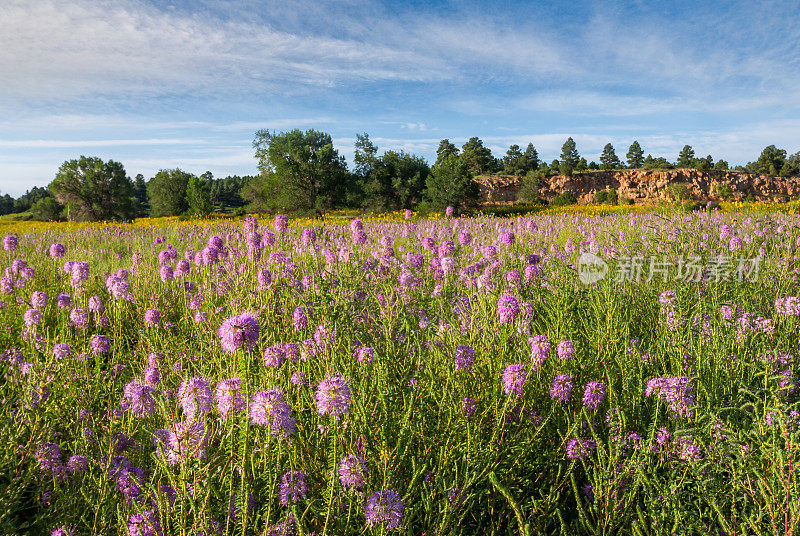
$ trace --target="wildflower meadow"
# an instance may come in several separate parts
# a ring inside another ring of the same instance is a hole
[[[800,520],[800,421],[797,372],[800,313],[800,215],[744,211],[683,213],[541,214],[512,218],[460,217],[451,211],[430,220],[409,212],[399,217],[292,221],[285,217],[144,225],[49,226],[5,234],[0,255],[0,353],[0,534],[76,535],[518,535],[797,534]]]

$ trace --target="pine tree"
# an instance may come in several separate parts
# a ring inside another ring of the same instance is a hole
[[[525,173],[532,171],[535,171],[539,168],[540,162],[537,150],[535,148],[531,143],[529,143],[523,155],[525,165],[524,169]]]
[[[601,169],[607,170],[616,169],[620,167],[620,161],[618,157],[615,152],[614,146],[610,143],[607,143],[604,148],[601,157],[600,155]]]
[[[439,164],[448,158],[448,157],[453,155],[458,156],[459,152],[458,148],[447,139],[442,139],[437,149],[437,159],[435,165]]]
[[[628,167],[632,169],[638,169],[643,167],[644,163],[644,155],[643,150],[636,139],[630,146],[626,156]]]
[[[567,175],[571,175],[573,171],[577,168],[580,162],[580,158],[575,141],[570,136],[562,146],[561,159],[559,168],[562,174]]]
[[[676,168],[690,168],[694,167],[695,161],[695,154],[693,149],[690,145],[685,145],[678,155],[678,159],[676,163]]]

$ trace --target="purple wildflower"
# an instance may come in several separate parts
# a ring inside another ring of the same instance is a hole
[[[531,359],[536,369],[538,369],[545,361],[550,348],[550,343],[547,335],[535,335],[529,339],[529,342],[531,350]]]
[[[308,326],[308,318],[306,312],[306,308],[303,306],[298,306],[293,313],[293,326],[296,331],[300,331],[305,330]]]
[[[16,251],[18,247],[18,241],[17,237],[11,234],[8,234],[4,236],[3,242],[3,246],[4,250],[9,251]]]
[[[271,434],[278,439],[284,439],[290,437],[296,430],[296,420],[292,415],[291,409],[286,402],[284,396],[283,391],[277,389],[275,390],[258,392],[252,398],[250,404],[250,419],[253,424],[260,425],[269,425]]]
[[[179,422],[174,424],[171,429],[166,435],[166,445],[167,449],[166,454],[167,462],[173,465],[178,464],[182,461],[186,461],[190,459],[201,459],[205,457],[208,437],[208,433],[204,425],[201,421],[195,421],[191,422]]]
[[[189,421],[193,421],[204,416],[211,411],[212,403],[212,397],[210,388],[208,382],[204,378],[196,377],[183,381],[178,391],[178,399],[184,413]]]
[[[457,347],[455,354],[456,364],[456,369],[459,370],[471,371],[474,362],[475,356],[473,349],[470,345],[461,345]]]
[[[88,325],[89,319],[89,315],[87,311],[83,309],[75,308],[70,313],[70,321],[72,325],[76,328],[84,328]]]
[[[72,455],[68,460],[66,466],[70,474],[77,476],[83,475],[88,469],[88,457],[81,455]]]
[[[661,400],[667,403],[669,409],[682,416],[688,417],[691,410],[691,406],[695,398],[693,387],[686,376],[678,376],[676,377],[653,378],[647,381],[645,392],[645,396],[650,396],[655,395]]]
[[[47,306],[47,294],[42,291],[35,291],[31,293],[31,304],[34,308],[41,309]]]
[[[508,245],[512,245],[515,241],[515,234],[512,232],[506,232],[502,234],[501,233],[500,239],[503,244]]]
[[[91,343],[92,350],[95,355],[100,354],[106,353],[110,351],[110,342],[107,336],[101,334],[97,334],[92,336]]]
[[[344,457],[340,462],[338,471],[341,484],[348,489],[360,489],[364,486],[368,469],[367,463],[363,459],[353,454]]]
[[[510,364],[505,369],[503,373],[503,385],[504,391],[508,396],[513,394],[521,398],[522,396],[527,376],[524,365],[520,364]]]
[[[156,411],[156,402],[153,396],[155,390],[151,387],[136,381],[132,381],[125,386],[124,393],[121,402],[123,409],[129,409],[136,417],[145,418],[154,415]]]
[[[215,390],[214,396],[217,410],[223,418],[235,413],[239,413],[244,407],[245,403],[240,393],[241,386],[239,378],[231,378],[220,381]]]
[[[568,441],[566,448],[566,455],[567,459],[574,460],[585,459],[590,456],[596,447],[595,441],[588,439],[582,440],[574,438]]]
[[[61,258],[66,254],[66,249],[64,245],[60,243],[53,243],[49,248],[49,253],[52,258]]]
[[[565,340],[558,343],[557,351],[558,357],[562,360],[569,360],[573,358],[575,351],[573,343],[571,341]]]
[[[61,466],[61,457],[62,453],[58,444],[50,442],[46,442],[40,444],[36,452],[36,458],[40,468],[43,471],[52,471]]]
[[[157,309],[148,309],[145,313],[144,318],[144,322],[145,326],[154,326],[158,324],[161,319],[161,312]]]
[[[280,214],[277,214],[274,218],[274,226],[275,230],[279,233],[284,233],[288,228],[288,216]]]
[[[305,497],[307,493],[307,485],[305,475],[299,471],[293,471],[283,474],[282,481],[280,488],[280,501],[282,505],[287,506],[290,502],[295,503]]]
[[[355,349],[354,353],[359,363],[369,365],[373,363],[374,357],[374,349],[370,347],[364,346],[360,346]]]
[[[506,294],[499,299],[497,306],[498,315],[501,323],[513,323],[516,319],[520,311],[518,300],[512,294]]]
[[[587,411],[593,412],[597,411],[604,400],[606,395],[606,387],[603,383],[595,381],[591,381],[586,384],[583,399],[583,404]]]
[[[42,317],[42,313],[39,309],[31,308],[27,309],[23,316],[24,323],[29,328],[40,325]]]
[[[257,319],[251,313],[243,313],[243,314],[226,319],[219,328],[218,333],[223,349],[231,354],[240,348],[244,348],[247,351],[253,350],[258,340],[260,326]]]
[[[77,536],[77,531],[73,527],[66,525],[62,525],[55,528],[51,531],[50,536]]]
[[[161,527],[158,513],[154,508],[140,513],[135,513],[130,516],[128,524],[128,536],[157,536],[161,534]]]
[[[341,416],[345,414],[349,411],[351,400],[351,391],[347,380],[339,375],[338,375],[319,381],[315,394],[315,398],[317,405],[317,410],[320,415],[329,414],[335,417]]]
[[[568,374],[561,375],[557,375],[554,380],[549,392],[552,399],[562,402],[566,402],[569,400],[573,386],[573,382],[572,377]]]
[[[286,358],[284,348],[280,346],[275,346],[267,347],[264,352],[263,357],[266,367],[279,367]]]
[[[366,526],[370,528],[385,522],[387,530],[392,530],[399,527],[403,516],[404,504],[397,493],[391,490],[382,490],[372,494],[365,507]]]
[[[468,397],[464,397],[462,401],[462,412],[464,415],[466,420],[469,420],[474,414],[477,409],[478,404],[476,400],[472,398]]]

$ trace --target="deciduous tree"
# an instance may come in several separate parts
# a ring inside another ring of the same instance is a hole
[[[133,206],[132,202],[133,186],[121,163],[111,160],[105,162],[99,158],[82,156],[78,159],[66,161],[61,165],[55,178],[48,187],[61,205],[70,204],[69,217],[73,220],[89,221],[112,220],[127,220],[133,216]]]
[[[253,144],[263,184],[261,188],[251,189],[251,193],[258,192],[259,196],[267,192],[269,196],[261,201],[270,209],[321,213],[341,205],[345,200],[351,176],[347,169],[344,159],[333,146],[331,135],[311,129],[304,132],[296,129],[291,131],[278,133],[264,130],[257,131]]]

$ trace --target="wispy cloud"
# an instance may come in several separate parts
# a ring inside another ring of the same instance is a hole
[[[3,31],[0,35],[0,72],[5,73],[0,94],[13,98],[37,96],[64,97],[113,92],[157,94],[170,93],[181,94],[198,90],[230,91],[245,88],[242,83],[255,84],[258,90],[280,85],[281,91],[296,91],[304,84],[331,85],[343,79],[416,81],[442,78],[448,70],[446,65],[408,50],[399,50],[379,44],[277,31],[269,25],[219,19],[198,14],[191,15],[160,10],[134,1],[104,2],[50,0],[38,1],[13,0],[2,8]]]

